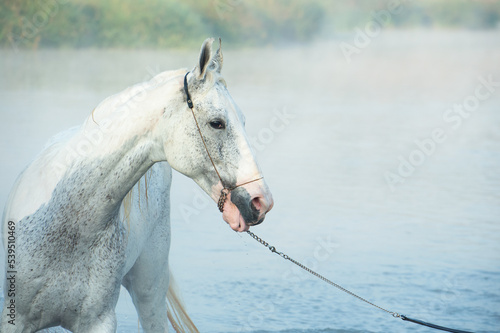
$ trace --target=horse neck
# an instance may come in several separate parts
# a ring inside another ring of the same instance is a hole
[[[72,202],[80,201],[83,209],[89,209],[82,206],[92,207],[95,223],[93,227],[101,228],[111,221],[110,217],[116,217],[121,203],[124,197],[137,182],[156,161],[163,160],[162,153],[163,146],[160,138],[155,137],[154,129],[169,103],[169,99],[173,99],[178,88],[161,86],[142,92],[146,95],[131,102],[120,104],[114,109],[103,109],[101,104],[87,120],[80,130],[66,146],[66,151],[78,156],[74,156],[70,167],[65,173],[66,177],[62,184],[66,193],[79,193],[79,198],[71,198]]]

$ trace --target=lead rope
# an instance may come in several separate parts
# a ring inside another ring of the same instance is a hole
[[[299,262],[290,257],[284,253],[277,251],[277,249],[252,232],[248,230],[247,233],[254,239],[261,244],[269,249],[273,253],[278,255],[284,259],[289,261],[311,274],[336,288],[366,303],[387,313],[392,315],[393,317],[402,319],[403,321],[407,321],[439,330],[446,331],[454,333],[473,333],[473,332],[454,329],[449,328],[429,323],[419,320],[410,318],[404,315],[394,312],[388,310],[369,301],[350,291],[336,283],[330,280]]]
[[[340,290],[352,296],[397,318],[439,330],[455,333],[472,333],[474,332],[453,329],[429,323],[415,319],[413,319],[395,312],[390,311],[371,302],[346,289],[323,276],[297,261],[282,252],[277,251],[275,247],[270,245],[262,239],[252,232],[248,230],[247,233],[257,241],[266,247],[272,252],[277,254],[284,259],[293,263],[302,269]],[[226,187],[210,154],[196,117],[194,111],[194,106],[188,90],[187,77],[189,73],[188,71],[184,78],[184,90],[186,94],[187,104],[191,111],[204,146],[208,156],[219,179],[223,187],[218,202],[218,207],[221,213],[223,212],[224,204],[229,193],[236,188],[259,180],[264,177],[260,177],[231,187]]]
[[[257,181],[263,179],[263,177],[261,177],[236,185],[232,187],[227,187],[224,183],[216,166],[209,152],[206,142],[202,133],[194,111],[194,107],[188,88],[187,77],[190,72],[187,72],[184,78],[184,92],[185,90],[187,100],[186,101],[195,121],[197,129],[199,133],[203,143],[204,147],[214,169],[223,187],[217,204],[220,212],[222,213],[224,209],[224,205],[228,194],[232,191],[238,187]]]

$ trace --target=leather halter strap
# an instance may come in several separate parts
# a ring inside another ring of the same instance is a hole
[[[239,184],[232,187],[227,187],[224,183],[220,174],[215,164],[215,163],[210,154],[205,140],[195,114],[194,111],[194,105],[192,101],[191,96],[188,89],[187,77],[190,72],[188,71],[184,77],[184,91],[186,95],[186,101],[189,108],[190,109],[196,124],[196,126],[201,138],[206,152],[217,175],[220,181],[223,186],[218,202],[218,207],[221,213],[223,212],[225,203],[227,196],[230,192],[238,187],[257,181],[263,179],[263,177],[256,178],[256,179]]]

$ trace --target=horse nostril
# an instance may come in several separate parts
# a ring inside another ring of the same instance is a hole
[[[260,212],[261,208],[262,208],[261,199],[258,197],[256,197],[252,199],[252,204],[255,209]]]
[[[264,220],[264,218],[261,219],[255,222],[251,223],[247,223],[248,226],[255,226],[261,224]]]

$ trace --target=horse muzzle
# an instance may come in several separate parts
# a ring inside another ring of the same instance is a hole
[[[263,222],[267,213],[272,209],[273,203],[272,197],[269,191],[257,191],[251,195],[247,189],[243,187],[238,187],[233,190],[227,195],[227,199],[223,207],[223,218],[231,227],[234,231],[246,231],[249,227],[258,225]],[[252,189],[248,189],[253,193]]]
[[[269,191],[254,191],[257,193],[253,193],[252,188],[241,187],[234,190],[231,197],[231,200],[239,210],[244,221],[247,226],[254,226],[263,222],[267,213],[271,210],[274,203],[271,195]]]

